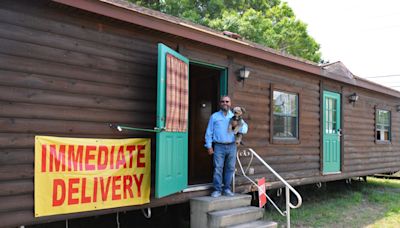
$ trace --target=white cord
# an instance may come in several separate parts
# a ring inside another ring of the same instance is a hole
[[[120,212],[117,212],[116,217],[117,228],[120,228],[119,213]]]
[[[142,212],[145,218],[150,219],[152,215],[151,212],[151,208],[147,208],[147,215],[144,208],[143,210],[142,208]]]

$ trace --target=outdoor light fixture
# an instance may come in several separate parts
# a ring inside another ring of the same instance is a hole
[[[349,102],[354,104],[358,99],[360,97],[355,93],[351,94],[348,98],[349,98]]]
[[[250,72],[250,70],[244,66],[244,67],[239,70],[239,81],[245,80],[245,79],[249,78]]]
[[[396,107],[396,111],[399,112],[400,112],[400,105],[397,105]]]

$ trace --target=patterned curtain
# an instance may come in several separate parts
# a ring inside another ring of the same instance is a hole
[[[167,60],[167,73],[166,77],[167,82],[166,91],[166,131],[173,132],[186,132],[188,123],[188,64],[182,61],[170,54],[167,54],[166,58]]]

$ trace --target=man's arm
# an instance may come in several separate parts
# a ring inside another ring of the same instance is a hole
[[[244,134],[246,134],[248,131],[248,126],[246,122],[242,119],[241,122],[242,120],[242,126],[239,130],[239,133]]]
[[[213,136],[214,126],[213,121],[214,123],[213,118],[213,116],[211,116],[209,121],[208,124],[205,135],[205,144],[204,146],[208,149],[212,148]]]

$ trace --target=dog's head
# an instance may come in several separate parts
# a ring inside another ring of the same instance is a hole
[[[241,107],[234,107],[233,110],[234,118],[237,119],[242,119],[242,115],[247,111],[243,108]]]

